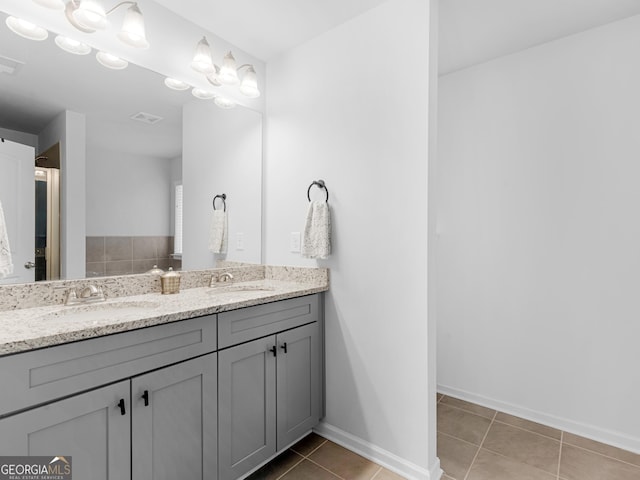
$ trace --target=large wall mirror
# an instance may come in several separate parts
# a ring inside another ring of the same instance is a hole
[[[0,138],[0,198],[12,249],[14,273],[1,279],[0,283],[21,283],[48,279],[142,273],[154,266],[196,269],[213,267],[219,259],[257,263],[261,261],[262,114],[240,106],[227,110],[218,108],[213,101],[196,100],[189,92],[166,89],[161,75],[132,64],[123,70],[109,70],[96,63],[95,54],[80,56],[67,53],[55,46],[53,35],[40,43],[18,37],[5,26],[6,13],[0,12]],[[208,239],[214,195],[226,195],[228,238],[226,255],[209,252]]]

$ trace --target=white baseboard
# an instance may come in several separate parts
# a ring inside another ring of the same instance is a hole
[[[443,473],[440,467],[440,463],[438,458],[429,471],[392,453],[325,422],[321,422],[314,430],[317,434],[358,454],[404,477],[409,480],[440,480]]]
[[[446,395],[470,402],[545,425],[626,450],[640,455],[640,438],[635,438],[621,433],[599,428],[595,426],[573,421],[568,419],[533,410],[454,388],[443,385],[438,385],[437,391]]]

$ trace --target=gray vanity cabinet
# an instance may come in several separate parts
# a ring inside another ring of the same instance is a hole
[[[318,423],[321,416],[321,340],[319,322],[319,296],[315,295],[219,314],[219,347],[233,342],[234,335],[241,341],[257,336],[261,337],[218,351],[219,434],[219,480],[230,480],[239,478],[306,434]]]
[[[217,469],[216,455],[217,447],[217,401],[216,354],[210,354],[134,378],[131,382],[132,409],[132,478],[136,480],[165,480],[188,479],[209,480],[215,477]]]
[[[59,456],[72,456],[73,478],[92,480],[118,480],[130,478],[130,450],[129,381],[124,381],[71,397],[9,417],[0,420],[0,455]],[[117,406],[120,400],[124,400],[125,416]]]

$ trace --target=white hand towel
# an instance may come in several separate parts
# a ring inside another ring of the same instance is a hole
[[[228,233],[228,220],[227,213],[222,210],[214,210],[211,222],[209,240],[209,250],[214,253],[222,254],[227,253]]]
[[[1,202],[0,205],[0,279],[13,273],[13,266],[9,241],[5,220]]]
[[[326,259],[331,253],[331,222],[330,211],[328,203],[323,201],[310,202],[305,225],[302,244],[302,255],[307,258],[313,258]]]

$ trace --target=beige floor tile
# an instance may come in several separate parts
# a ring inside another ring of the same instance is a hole
[[[640,455],[624,450],[608,445],[565,432],[562,442],[587,449],[625,462],[640,466]]]
[[[437,455],[441,462],[441,467],[447,475],[459,479],[463,479],[468,471],[474,459],[479,447],[444,434],[438,434],[437,439]]]
[[[519,462],[493,453],[483,449],[481,449],[479,454],[474,463],[466,480],[556,480],[556,476]]]
[[[492,419],[496,413],[496,411],[479,405],[462,400],[447,396],[444,396],[441,401],[441,403],[468,411],[477,415]]]
[[[560,451],[560,442],[556,440],[502,423],[494,422],[491,426],[483,444],[483,448],[520,462],[537,468],[553,474],[557,474]]]
[[[287,450],[276,458],[260,469],[249,476],[247,480],[275,480],[279,478],[289,470],[305,458],[290,450]]]
[[[373,477],[373,480],[406,480],[401,476],[384,468],[382,468],[378,474]]]
[[[311,433],[291,447],[291,451],[292,450],[301,455],[307,456],[324,443],[326,439],[314,433]]]
[[[563,444],[561,459],[560,473],[560,477],[567,480],[640,480],[640,467],[627,464],[596,453],[569,445]]]
[[[376,464],[330,441],[327,441],[307,458],[345,479],[354,480],[370,480],[380,467]]]
[[[445,474],[442,478],[444,480],[456,480],[456,479]]]
[[[337,480],[339,477],[317,465],[307,460],[304,460],[296,466],[281,478],[281,480]]]
[[[561,439],[561,431],[557,429],[550,427],[518,417],[507,414],[499,411],[496,416],[495,421],[504,423],[515,426],[559,440]]]
[[[490,419],[439,402],[437,410],[437,427],[438,431],[474,444],[479,446],[491,423]]]

